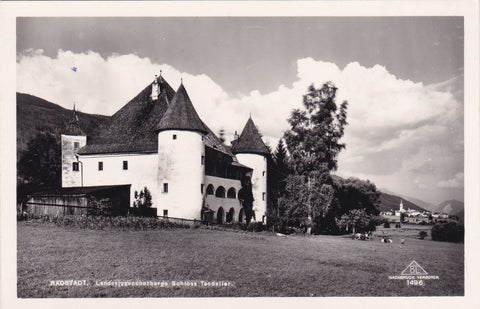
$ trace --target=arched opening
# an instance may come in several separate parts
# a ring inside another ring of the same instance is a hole
[[[206,193],[208,195],[213,195],[214,193],[214,188],[212,184],[210,184],[207,186]]]
[[[223,223],[224,211],[222,207],[220,207],[217,211],[217,222],[218,224],[222,224]]]
[[[236,192],[235,188],[231,187],[228,191],[227,194],[227,198],[235,199],[236,197]]]
[[[226,221],[227,223],[231,223],[233,221],[235,213],[234,208],[230,208],[230,209],[226,215]]]
[[[244,211],[243,206],[240,210],[238,220],[239,223],[242,223],[244,219]]]
[[[221,186],[219,187],[218,187],[215,193],[215,195],[216,197],[225,198],[225,188]]]

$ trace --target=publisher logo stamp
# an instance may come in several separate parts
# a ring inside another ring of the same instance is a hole
[[[412,261],[401,273],[400,275],[396,276],[389,276],[389,280],[406,280],[406,285],[417,286],[425,286],[428,280],[438,280],[440,276],[433,275],[429,275],[427,271],[419,265],[416,261]]]

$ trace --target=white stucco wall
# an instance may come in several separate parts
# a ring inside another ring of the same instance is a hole
[[[267,203],[267,161],[265,156],[257,154],[245,154],[241,153],[236,155],[237,158],[240,163],[254,169],[251,177],[252,183],[252,191],[254,199],[253,206],[253,210],[255,213],[256,221],[262,221],[262,216],[266,215]]]
[[[226,214],[232,207],[234,210],[233,222],[238,222],[241,205],[238,199],[238,193],[241,188],[241,184],[240,180],[229,179],[206,175],[204,182],[205,206],[215,211],[215,222],[217,219],[218,210],[221,206],[224,211],[222,222],[226,222]],[[220,198],[215,196],[215,190],[221,186],[225,188],[225,198]],[[227,196],[228,190],[233,187],[235,190],[236,199],[228,198]],[[214,188],[214,195],[206,195],[206,188],[211,184]]]
[[[83,164],[83,186],[90,186],[113,185],[124,185],[131,184],[130,201],[130,206],[132,206],[134,199],[134,191],[140,192],[144,187],[148,188],[152,195],[153,207],[157,207],[157,171],[158,157],[156,153],[150,154],[111,154],[83,155],[78,158],[82,163],[80,167],[81,169]],[[128,161],[128,170],[123,169],[123,161]],[[98,170],[98,162],[103,162],[103,170]],[[157,214],[160,214],[160,210],[157,210]]]
[[[205,165],[201,163],[201,158],[205,156],[205,149],[202,134],[197,132],[174,130],[161,131],[158,136],[158,214],[162,216],[164,208],[168,210],[168,216],[191,219],[200,219],[203,196],[201,192],[201,186],[204,182],[204,169]],[[168,183],[168,192],[164,192],[164,183]],[[173,135],[176,135],[176,139],[173,139]]]
[[[86,136],[75,136],[61,134],[61,138],[62,160],[62,187],[70,187],[81,186],[81,171],[73,171],[73,162],[77,161],[75,155],[78,149],[82,147],[86,145]],[[79,142],[79,148],[74,150],[74,142]]]

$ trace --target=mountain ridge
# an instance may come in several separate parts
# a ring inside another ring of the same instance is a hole
[[[60,139],[60,134],[66,123],[72,115],[73,110],[64,108],[59,105],[29,94],[16,92],[16,96],[17,138],[17,161],[27,148],[27,143],[39,133],[43,133],[47,132],[51,133]],[[109,116],[94,114],[90,114],[77,111],[78,118],[83,131],[88,135],[97,127],[99,123],[109,118]]]

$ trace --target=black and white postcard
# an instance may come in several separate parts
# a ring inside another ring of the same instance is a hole
[[[372,1],[186,2],[8,2],[1,3],[1,168],[1,286],[2,304],[9,308],[80,306],[201,306],[324,306],[424,306],[473,308],[478,306],[479,250],[479,88],[478,1]]]

